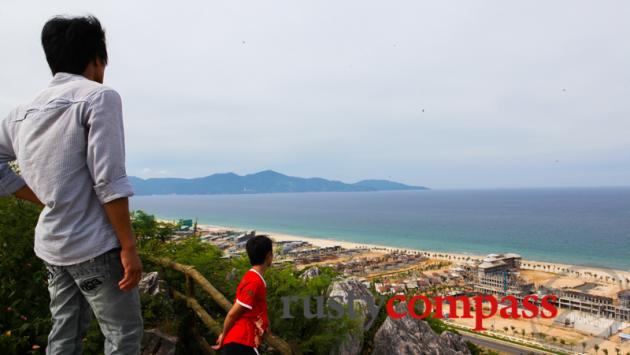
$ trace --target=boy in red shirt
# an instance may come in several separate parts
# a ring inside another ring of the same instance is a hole
[[[227,355],[244,354],[260,354],[257,349],[261,342],[263,333],[268,330],[269,323],[267,314],[266,291],[266,283],[263,277],[264,272],[271,264],[273,259],[272,242],[266,235],[257,235],[246,242],[246,250],[252,267],[245,274],[238,285],[235,302],[225,318],[223,330],[213,348],[217,350],[223,348],[223,354]]]

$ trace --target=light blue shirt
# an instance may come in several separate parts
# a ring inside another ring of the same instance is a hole
[[[0,195],[6,196],[17,191],[26,183],[45,206],[40,215],[35,231],[35,254],[52,265],[70,265],[91,259],[120,244],[102,205],[116,199],[133,195],[132,187],[126,175],[124,138],[121,99],[117,92],[110,88],[81,76],[67,73],[57,73],[48,87],[37,94],[34,100],[13,110],[0,124]],[[16,159],[21,171],[21,176],[16,175],[6,163]]]

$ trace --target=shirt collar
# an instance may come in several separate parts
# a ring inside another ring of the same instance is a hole
[[[53,77],[51,81],[49,86],[53,86],[69,82],[69,81],[80,80],[88,80],[88,79],[81,75],[64,72],[57,72]]]
[[[259,275],[263,282],[266,288],[266,283],[263,277],[258,271],[253,268],[250,268],[250,270],[255,272],[255,273]]]

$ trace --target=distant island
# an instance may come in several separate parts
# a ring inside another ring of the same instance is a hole
[[[128,177],[136,195],[153,195],[176,194],[182,195],[203,194],[244,194],[267,193],[300,192],[347,192],[370,191],[415,190],[427,190],[427,187],[419,186],[412,186],[386,180],[364,180],[354,183],[349,183],[321,178],[304,178],[288,176],[271,170],[267,170],[242,176],[234,173],[219,173],[204,177],[187,179],[183,178],[156,178],[144,179],[132,176]]]

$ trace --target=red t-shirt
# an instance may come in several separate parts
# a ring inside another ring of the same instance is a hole
[[[262,276],[255,269],[251,268],[245,274],[238,285],[237,289],[235,302],[248,309],[237,319],[224,337],[224,344],[234,342],[256,348],[260,345],[264,331],[268,328],[269,323],[267,314],[266,291],[266,283]]]

